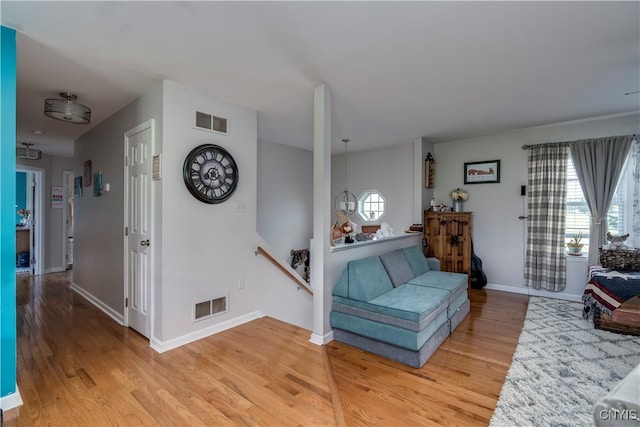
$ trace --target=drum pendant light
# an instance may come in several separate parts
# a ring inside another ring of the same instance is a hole
[[[61,92],[60,96],[65,99],[59,99],[51,98],[45,99],[44,108],[44,114],[49,117],[69,123],[80,124],[89,124],[91,119],[91,109],[88,107],[74,102],[77,98],[77,96],[71,93]]]

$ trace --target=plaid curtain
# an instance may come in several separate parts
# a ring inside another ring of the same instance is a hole
[[[529,188],[528,207],[528,232],[524,279],[525,286],[552,291],[562,291],[566,285],[565,230],[566,179],[569,148],[568,143],[554,143],[529,146],[528,157],[528,184]]]
[[[632,237],[631,244],[626,245],[635,248],[640,248],[640,144],[637,135],[632,143],[631,152],[631,160],[630,167],[632,167],[633,186],[632,201],[631,199],[632,207]]]

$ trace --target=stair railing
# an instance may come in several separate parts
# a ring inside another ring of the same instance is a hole
[[[255,255],[262,255],[264,256],[281,271],[295,282],[299,289],[301,288],[307,292],[311,295],[313,295],[313,291],[309,285],[289,266],[282,263],[261,246],[257,246],[257,250],[255,251]]]

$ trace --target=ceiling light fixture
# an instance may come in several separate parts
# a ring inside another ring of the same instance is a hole
[[[344,179],[345,185],[345,190],[337,195],[334,201],[334,209],[349,218],[355,212],[356,208],[356,198],[354,194],[347,190],[347,143],[351,140],[347,139],[343,139],[345,146],[345,157],[344,161],[345,169],[345,175]]]
[[[44,114],[49,117],[69,123],[80,124],[89,124],[91,119],[91,109],[83,105],[74,102],[77,98],[77,96],[71,93],[61,92],[59,95],[65,99],[59,99],[51,98],[45,99],[44,108]]]
[[[33,143],[23,142],[22,143],[26,148],[16,148],[16,156],[18,159],[37,160],[41,159],[43,153],[39,150],[30,149],[30,147],[34,145]]]

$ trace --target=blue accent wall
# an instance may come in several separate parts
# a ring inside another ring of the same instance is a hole
[[[16,172],[16,188],[15,217],[15,223],[17,224],[21,221],[21,216],[17,214],[18,210],[27,208],[27,172]]]
[[[0,201],[0,263],[0,398],[16,392],[16,298],[15,253],[16,242],[15,227],[15,188],[16,151],[16,31],[3,26],[0,29]]]

